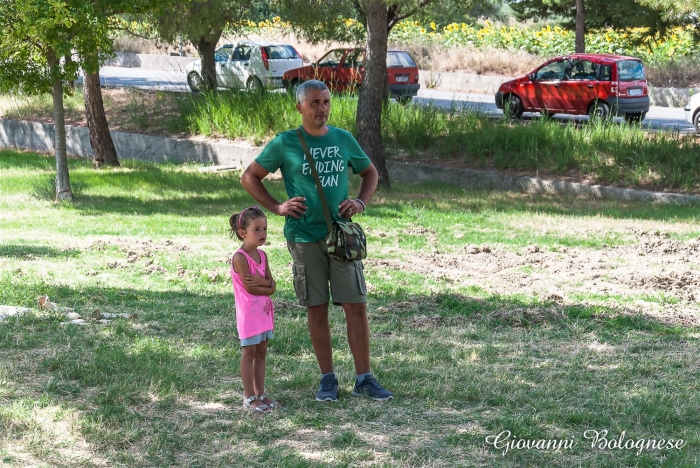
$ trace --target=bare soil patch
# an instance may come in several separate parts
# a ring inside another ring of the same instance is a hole
[[[509,296],[514,295],[537,296],[544,306],[573,305],[608,307],[624,314],[642,314],[663,323],[677,325],[700,325],[700,275],[698,271],[700,255],[700,237],[686,241],[673,240],[668,233],[632,229],[626,232],[630,242],[624,245],[600,249],[566,248],[555,250],[534,245],[516,251],[498,246],[465,245],[461,252],[416,252],[393,259],[368,259],[365,264],[374,269],[393,269],[420,274],[437,281],[458,286],[475,286],[494,294]],[[416,324],[420,326],[427,326],[435,321],[428,312],[430,308],[413,303],[395,304],[398,309],[410,307],[421,313]],[[412,230],[411,236],[435,236],[428,230]],[[518,310],[499,311],[508,319],[518,315]]]

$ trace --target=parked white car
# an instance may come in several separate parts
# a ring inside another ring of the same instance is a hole
[[[700,133],[700,94],[696,94],[690,97],[689,102],[684,109],[686,117],[686,121],[694,125],[696,133]]]
[[[218,87],[237,89],[245,88],[252,91],[259,91],[263,88],[269,89],[282,87],[282,77],[285,71],[303,66],[303,61],[300,55],[292,46],[287,44],[256,41],[244,41],[237,44],[226,44],[215,51],[215,55],[217,82]],[[201,72],[201,58],[186,65],[187,81],[192,91],[201,91],[203,83]]]

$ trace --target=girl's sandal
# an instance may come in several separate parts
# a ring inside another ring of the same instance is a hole
[[[278,409],[282,407],[280,403],[278,401],[274,400],[270,400],[270,403],[263,403],[271,409],[274,410],[274,409]],[[257,396],[258,400],[263,401],[266,399],[269,399],[266,393],[262,393],[264,394]]]
[[[261,399],[255,395],[250,396],[252,397],[244,398],[243,403],[244,408],[245,408],[256,413],[262,414],[271,412],[273,408],[264,403],[263,404]],[[251,406],[251,402],[259,400],[262,402],[256,406]]]

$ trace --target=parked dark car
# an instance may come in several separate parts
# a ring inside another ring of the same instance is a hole
[[[310,65],[286,71],[283,76],[282,81],[284,86],[293,91],[303,82],[312,79],[323,81],[332,91],[341,92],[353,92],[362,84],[364,72],[365,52],[363,48],[343,48],[331,50],[315,63]],[[387,52],[387,71],[390,96],[403,103],[410,102],[417,94],[420,87],[418,69],[414,61],[406,51],[390,48]]]
[[[613,116],[623,116],[627,121],[638,122],[644,119],[649,109],[650,103],[644,66],[641,60],[633,57],[604,54],[575,54],[553,58],[527,75],[504,83],[500,87],[495,96],[497,108],[504,109],[513,118],[520,118],[524,112],[540,112],[544,115],[552,115],[559,113],[583,115],[587,114],[591,117],[606,118]]]

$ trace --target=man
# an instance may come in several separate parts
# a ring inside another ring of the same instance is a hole
[[[357,375],[352,395],[367,395],[376,400],[393,399],[392,393],[383,388],[370,373],[369,350],[369,327],[366,309],[366,288],[361,261],[344,262],[329,257],[325,240],[327,229],[319,195],[307,160],[295,129],[281,133],[274,138],[243,174],[240,182],[256,201],[271,212],[285,217],[284,233],[293,261],[294,287],[300,304],[307,308],[309,332],[321,373],[321,382],[316,397],[317,401],[337,401],[338,383],[333,366],[330,329],[328,317],[329,301],[342,306],[345,313],[349,346],[353,356]],[[347,219],[364,211],[376,188],[378,177],[376,169],[350,133],[338,128],[327,125],[330,109],[330,93],[325,84],[312,79],[298,87],[296,108],[302,117],[302,130],[318,172],[333,220]],[[272,197],[262,183],[262,178],[280,168],[285,183],[288,199],[280,203]],[[348,172],[350,168],[362,178],[357,199],[348,199]]]

